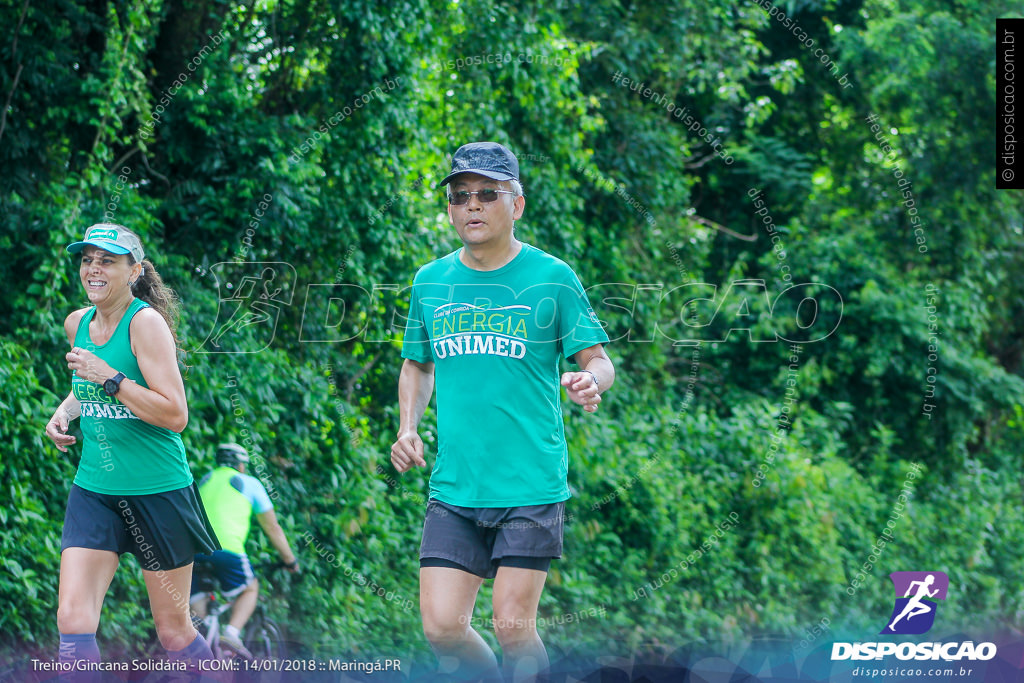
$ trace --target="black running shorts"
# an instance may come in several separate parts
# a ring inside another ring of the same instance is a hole
[[[456,506],[432,499],[428,503],[420,551],[421,566],[456,566],[484,578],[494,578],[499,566],[515,566],[546,571],[551,559],[561,557],[563,534],[564,501],[552,504],[499,508],[472,508]]]
[[[119,554],[130,552],[135,555],[143,569],[153,571],[174,569],[190,564],[197,553],[211,553],[220,547],[200,500],[197,487],[195,483],[180,489],[147,495],[115,495],[92,492],[73,484],[69,494],[64,523],[61,549],[76,547],[113,551]]]

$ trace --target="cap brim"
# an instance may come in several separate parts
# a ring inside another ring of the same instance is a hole
[[[70,244],[66,247],[66,251],[73,254],[81,252],[87,246],[93,246],[115,254],[129,254],[130,250],[115,243],[100,241],[81,241]]]
[[[475,169],[466,169],[453,172],[448,175],[439,183],[437,187],[441,187],[449,183],[456,176],[467,173],[471,173],[483,176],[500,181],[514,180],[515,176],[506,172],[489,170]]]

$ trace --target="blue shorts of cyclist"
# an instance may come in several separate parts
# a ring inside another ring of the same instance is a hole
[[[244,554],[241,555],[224,550],[217,550],[210,554],[196,554],[193,572],[192,600],[197,599],[212,589],[212,585],[203,579],[212,576],[219,581],[222,594],[227,598],[233,598],[240,594],[255,578],[248,556]]]

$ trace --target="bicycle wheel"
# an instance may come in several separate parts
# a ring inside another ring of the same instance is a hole
[[[254,617],[247,631],[248,635],[245,644],[255,659],[284,659],[287,655],[287,649],[282,631],[271,619]]]

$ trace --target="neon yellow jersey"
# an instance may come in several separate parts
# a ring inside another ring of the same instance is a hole
[[[273,509],[272,504],[262,483],[254,477],[240,473],[232,467],[223,466],[214,470],[201,480],[199,489],[203,504],[218,539],[224,550],[241,555],[245,554],[244,546],[250,530],[251,516]]]

